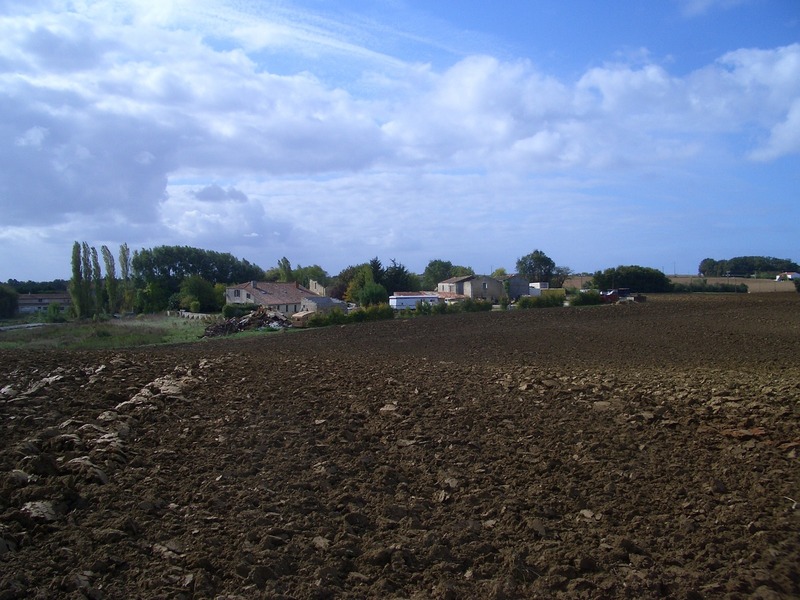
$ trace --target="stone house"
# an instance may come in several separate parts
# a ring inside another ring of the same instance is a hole
[[[437,284],[437,291],[443,293],[461,295],[474,300],[487,300],[493,302],[497,302],[506,295],[502,282],[492,277],[481,275],[471,275],[467,276],[453,277]]]
[[[225,299],[227,304],[253,304],[265,307],[270,310],[290,316],[300,311],[304,299],[311,298],[321,298],[308,289],[295,282],[287,283],[249,281],[249,282],[226,288]]]

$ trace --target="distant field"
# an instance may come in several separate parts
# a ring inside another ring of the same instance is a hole
[[[795,292],[795,287],[792,281],[777,281],[766,279],[740,278],[734,277],[708,277],[704,278],[697,276],[681,275],[679,276],[669,276],[670,280],[674,283],[689,285],[693,282],[697,283],[704,280],[709,284],[728,284],[737,285],[742,284],[747,285],[749,293],[782,292]],[[574,277],[567,280],[564,284],[565,287],[572,287],[579,288],[584,285],[589,281],[590,277]]]

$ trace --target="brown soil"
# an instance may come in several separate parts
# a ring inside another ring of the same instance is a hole
[[[25,598],[791,598],[800,597],[800,402],[800,294],[762,294],[649,299],[643,304],[471,314],[367,324],[123,352],[0,352],[0,599]]]

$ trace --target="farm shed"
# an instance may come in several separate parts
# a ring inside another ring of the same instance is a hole
[[[432,305],[437,304],[441,301],[438,292],[395,292],[395,294],[389,297],[389,303],[390,307],[396,310],[408,309],[415,309],[418,302],[424,302]]]

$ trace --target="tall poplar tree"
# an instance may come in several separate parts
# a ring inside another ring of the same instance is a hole
[[[98,253],[95,247],[91,247],[92,279],[92,283],[94,294],[94,314],[98,315],[102,312],[104,303],[103,300],[103,295],[104,287],[102,277],[102,273],[99,261]]]
[[[121,282],[121,308],[126,311],[130,311],[133,307],[134,295],[131,277],[131,255],[127,243],[123,243],[120,247],[119,252],[119,263]]]
[[[115,265],[114,256],[105,244],[101,248],[106,273],[105,282],[106,290],[108,297],[108,311],[111,315],[117,312],[119,304],[119,297],[118,293],[119,289]]]

